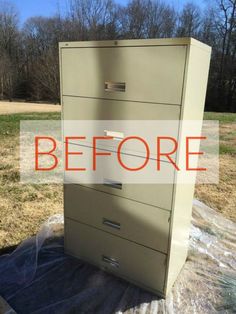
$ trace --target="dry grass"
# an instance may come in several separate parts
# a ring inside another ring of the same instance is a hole
[[[236,222],[236,164],[235,155],[225,154],[220,154],[220,177],[219,184],[210,185],[202,184],[196,185],[195,192],[195,197],[202,201],[210,207],[215,209],[221,213],[226,217]]]
[[[221,213],[226,217],[236,222],[236,114],[216,113],[205,113],[205,119],[214,120],[220,120],[220,169],[219,184],[209,185],[196,185],[195,192],[195,197],[202,201],[209,206],[215,209]]]
[[[36,112],[60,112],[61,110],[61,106],[59,105],[44,104],[32,103],[16,102],[12,102],[0,101],[0,114],[13,114],[17,113]]]
[[[19,170],[19,119],[58,119],[60,115],[46,114],[29,114],[23,115],[0,116],[0,143],[1,147],[0,162],[0,235],[0,248],[10,246],[17,244],[28,237],[37,233],[42,223],[49,217],[54,214],[63,212],[63,200],[62,185],[25,185],[20,183]]]

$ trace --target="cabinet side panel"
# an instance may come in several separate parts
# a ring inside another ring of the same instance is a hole
[[[59,43],[59,66],[60,84],[60,95],[61,113],[61,131],[62,138],[61,140],[63,144],[64,140],[64,114],[65,106],[63,101],[63,97],[62,93],[63,89],[63,82],[62,78],[63,74],[62,57],[62,52],[61,43]],[[63,168],[63,209],[65,209],[65,196],[64,198],[65,190],[65,183],[64,185],[65,179],[65,173]],[[64,149],[64,145],[62,145],[62,149],[63,163],[64,165],[64,158],[65,154]],[[66,231],[64,226],[64,238],[66,238]],[[65,211],[63,210],[64,222],[65,220]]]
[[[168,268],[165,286],[165,293],[167,294],[171,289],[179,273],[185,262],[187,256],[188,250],[189,233],[192,213],[192,204],[194,192],[194,184],[181,184],[178,172],[176,175],[172,207],[173,211],[172,212],[170,232],[171,232],[169,247]],[[202,120],[204,111],[205,99],[208,76],[210,57],[210,52],[193,45],[189,47],[186,72],[184,86],[183,102],[181,116],[181,121],[190,120]],[[185,138],[185,134],[180,126],[179,135],[179,153],[177,158],[180,168],[185,162]],[[200,122],[198,129],[194,131],[200,136],[201,134],[201,124]],[[199,150],[199,145],[195,145],[195,149]]]

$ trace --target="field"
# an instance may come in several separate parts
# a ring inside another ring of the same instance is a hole
[[[0,248],[16,245],[24,239],[34,234],[38,231],[41,224],[50,216],[54,214],[63,212],[63,202],[62,185],[51,184],[49,185],[24,185],[19,182],[19,130],[20,120],[56,120],[60,119],[60,112],[48,112],[46,113],[22,113],[6,115],[0,115],[0,142],[1,146],[0,163]],[[220,184],[216,185],[197,185],[195,195],[199,199],[229,218],[236,221],[236,163],[235,159],[236,155],[236,114],[227,114],[205,113],[205,119],[220,119]]]
[[[54,214],[63,212],[63,202],[62,185],[51,184],[49,185],[24,185],[19,182],[19,134],[20,120],[43,120],[60,119],[60,113],[29,113],[25,114],[0,115],[0,142],[1,146],[0,165],[0,241],[0,248],[15,245],[24,239],[34,234],[38,231],[41,224],[50,216]]]
[[[205,113],[204,118],[206,120],[220,120],[220,180],[219,184],[207,185],[197,185],[195,189],[195,197],[204,202],[204,203],[220,212],[226,217],[236,222],[236,114],[226,113]]]

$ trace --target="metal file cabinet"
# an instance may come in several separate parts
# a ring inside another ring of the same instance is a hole
[[[71,176],[65,173],[65,178],[68,184],[64,184],[65,249],[67,253],[85,260],[99,267],[157,294],[164,296],[169,292],[186,260],[194,189],[194,184],[180,184],[178,177],[168,163],[165,163],[165,171],[169,172],[173,171],[173,182],[169,184],[122,184],[118,186],[104,182],[104,184],[84,184],[76,177],[76,173]],[[202,120],[203,114],[211,50],[209,46],[190,38],[182,39],[163,39],[81,42],[65,42],[59,44],[60,58],[61,100],[63,108],[62,120]],[[180,160],[183,146],[181,127],[175,127],[180,145],[179,153],[175,157],[178,164]],[[91,143],[87,144],[86,150],[92,149]]]

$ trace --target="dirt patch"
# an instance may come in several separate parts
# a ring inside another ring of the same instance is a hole
[[[12,114],[16,113],[33,112],[60,112],[61,110],[61,106],[59,105],[45,104],[32,103],[16,102],[8,102],[0,101],[0,114]]]

